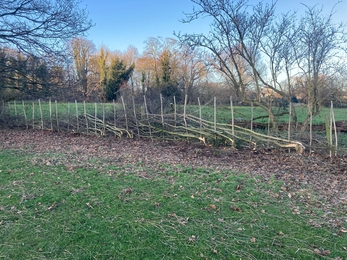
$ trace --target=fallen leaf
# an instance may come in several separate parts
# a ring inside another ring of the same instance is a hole
[[[315,248],[314,251],[314,253],[320,255],[321,253],[321,251],[319,249]]]
[[[230,209],[237,212],[242,212],[242,210],[240,208],[236,207],[230,206]]]
[[[188,241],[191,243],[196,241],[196,236],[192,235],[192,236],[188,238]]]
[[[257,242],[256,241],[256,238],[254,237],[253,237],[249,240],[253,243]]]
[[[214,209],[218,208],[213,204],[210,204],[209,207],[213,209]]]

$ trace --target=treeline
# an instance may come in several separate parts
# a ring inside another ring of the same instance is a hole
[[[117,100],[121,93],[126,92],[135,96],[153,96],[156,100],[160,93],[169,104],[175,96],[176,103],[188,96],[187,103],[206,103],[214,97],[222,103],[228,103],[231,95],[236,105],[254,103],[267,111],[271,119],[275,121],[272,106],[288,106],[290,102],[300,102],[308,105],[314,115],[318,113],[320,107],[329,105],[332,100],[336,106],[347,106],[345,58],[346,35],[344,26],[333,22],[334,9],[327,15],[317,6],[303,6],[305,13],[300,17],[294,12],[289,12],[283,15],[275,12],[276,3],[251,5],[246,1],[195,0],[196,9],[185,18],[188,23],[205,15],[211,18],[211,31],[206,34],[176,34],[174,38],[147,38],[143,52],[139,54],[135,47],[131,46],[124,52],[110,50],[105,46],[96,48],[92,42],[82,37],[77,37],[71,40],[66,47],[65,55],[45,55],[37,56],[9,48],[1,47],[0,52],[0,93],[3,100],[49,98],[65,101],[73,100],[88,101],[108,101]],[[296,121],[294,113],[292,120]]]

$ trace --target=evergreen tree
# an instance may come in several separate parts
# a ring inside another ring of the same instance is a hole
[[[119,59],[120,58],[116,58],[112,61],[111,65],[110,70],[108,74],[109,75],[108,80],[105,91],[106,99],[108,101],[117,100],[120,88],[127,83],[134,70],[134,64],[132,64],[128,69],[124,61]]]

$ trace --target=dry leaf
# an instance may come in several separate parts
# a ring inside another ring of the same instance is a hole
[[[214,209],[218,208],[213,204],[210,204],[209,207],[213,209]]]
[[[321,253],[321,251],[319,249],[315,248],[314,251],[314,253],[320,255]]]
[[[230,209],[234,211],[241,212],[243,211],[239,208],[237,207],[230,206]]]
[[[192,236],[188,238],[188,241],[191,243],[196,241],[196,236],[192,235]]]
[[[256,241],[256,238],[254,237],[253,237],[249,240],[253,243],[257,242]]]

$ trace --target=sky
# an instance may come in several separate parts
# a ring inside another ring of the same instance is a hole
[[[190,13],[193,9],[193,3],[189,0],[82,0],[81,7],[87,9],[89,13],[89,17],[93,22],[96,25],[87,32],[86,38],[94,43],[97,49],[103,44],[112,51],[125,51],[131,45],[137,48],[140,54],[141,54],[145,46],[145,41],[150,37],[175,38],[174,32],[191,33],[196,33],[207,32],[209,28],[209,23],[208,19],[202,19],[188,24],[179,21],[185,17],[184,13]],[[285,13],[292,9],[302,13],[305,8],[301,3],[310,6],[318,5],[318,7],[323,7],[323,10],[329,13],[338,0],[278,0],[276,7],[276,13]],[[342,22],[347,23],[347,0],[343,0],[337,6],[334,16],[336,22]],[[258,0],[249,0],[249,4],[255,4],[259,2]]]

